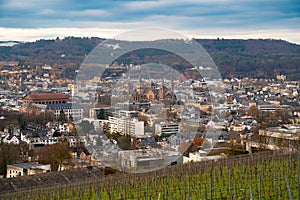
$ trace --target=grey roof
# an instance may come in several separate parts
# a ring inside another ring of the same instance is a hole
[[[27,169],[38,167],[45,166],[36,162],[32,162],[34,163],[21,163],[8,165],[11,166],[20,168]]]
[[[70,109],[82,109],[82,106],[78,105],[80,104],[74,103],[63,103],[59,104],[47,104],[46,110],[55,110]]]

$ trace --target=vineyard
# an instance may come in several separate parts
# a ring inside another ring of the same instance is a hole
[[[112,200],[131,199],[137,200],[148,199],[162,200],[167,199],[189,200],[210,199],[285,199],[300,199],[300,153],[272,152],[264,152],[255,154],[233,157],[216,161],[207,161],[199,163],[192,163],[181,165],[176,165],[167,167],[161,170],[145,174],[125,174],[104,175],[99,178],[92,180],[70,184],[58,185],[54,187],[38,188],[33,188],[29,190],[6,194],[1,194],[0,199],[82,199]]]

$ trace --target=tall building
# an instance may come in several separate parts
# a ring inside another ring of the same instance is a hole
[[[137,136],[141,136],[144,135],[144,121],[138,121],[137,119],[133,118],[127,118],[123,117],[119,118],[113,117],[109,117],[109,119],[110,129],[111,133],[118,132],[125,135]]]
[[[136,111],[119,110],[119,111],[113,113],[113,117],[111,116],[109,116],[110,131],[113,133],[114,132],[118,132],[122,134],[135,136],[139,136],[144,135],[144,121],[139,121],[134,117],[137,117],[138,112]]]

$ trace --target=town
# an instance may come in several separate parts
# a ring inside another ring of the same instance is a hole
[[[133,172],[145,172],[180,163],[214,160],[234,155],[247,154],[260,151],[284,149],[289,151],[300,150],[300,107],[299,103],[300,81],[287,81],[285,75],[275,74],[274,79],[235,78],[231,77],[221,81],[207,78],[197,79],[188,78],[180,80],[169,80],[165,78],[137,77],[127,77],[126,71],[130,68],[141,68],[137,65],[126,66],[115,63],[107,68],[114,76],[106,78],[94,77],[85,84],[75,84],[73,80],[59,78],[59,71],[55,71],[50,65],[39,66],[20,66],[15,62],[2,62],[0,66],[0,106],[0,122],[1,158],[0,162],[1,176],[5,178],[89,167],[111,167],[118,170]],[[211,87],[219,90],[210,91]]]

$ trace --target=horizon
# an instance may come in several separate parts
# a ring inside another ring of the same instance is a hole
[[[48,38],[39,38],[25,41],[19,40],[0,40],[0,45],[1,47],[1,44],[10,43],[25,43],[29,42],[29,43],[33,42],[37,42],[41,40],[53,40],[53,41],[57,39],[62,40],[71,37],[84,39],[82,38],[96,38],[105,40],[108,39],[114,39],[112,38],[107,38],[99,36],[79,36],[67,35],[69,36],[58,37],[60,36]],[[218,37],[208,37],[204,38],[196,37],[191,37],[193,38],[188,37],[189,40],[229,40],[242,40],[246,41],[251,40],[264,40],[283,41],[291,44],[300,45],[300,43],[295,43],[291,41],[285,40],[280,38],[276,39],[278,38],[225,38],[220,36]],[[11,46],[16,45],[14,44]],[[2,45],[3,46],[5,46],[6,45]]]
[[[57,37],[73,36],[78,37],[98,37],[111,38],[119,34],[132,30],[151,27],[174,30],[190,38],[205,38],[212,39],[216,38],[233,39],[281,39],[296,44],[300,44],[300,39],[299,35],[300,31],[299,23],[300,19],[300,2],[296,0],[290,0],[286,1],[280,0],[269,0],[261,2],[260,0],[236,2],[232,0],[215,0],[209,1],[189,0],[184,2],[177,0],[122,0],[105,1],[99,2],[94,0],[87,2],[82,2],[66,0],[67,1],[56,0],[48,2],[40,2],[36,0],[29,0],[25,2],[18,0],[2,0],[0,9],[1,13],[0,18],[0,40],[29,41],[35,41],[39,39],[54,39]]]

